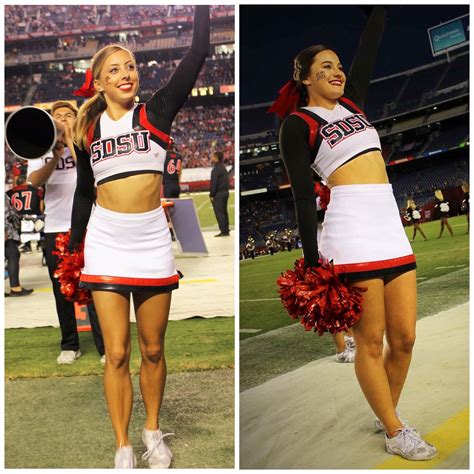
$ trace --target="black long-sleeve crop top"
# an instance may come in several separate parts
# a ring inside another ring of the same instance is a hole
[[[313,266],[318,265],[317,228],[317,212],[311,166],[314,158],[310,145],[309,135],[310,131],[309,125],[296,115],[290,115],[284,121],[280,129],[280,150],[290,181],[294,199],[298,226],[303,248],[306,265]],[[345,87],[344,97],[355,103],[359,108],[363,109],[379,46],[385,26],[386,7],[378,6],[373,8],[361,37],[357,53],[350,70]]]
[[[145,120],[157,134],[154,138],[166,150],[166,143],[160,143],[160,137],[169,134],[173,120],[192,90],[209,50],[210,42],[210,27],[209,6],[205,5],[196,6],[193,29],[193,35],[191,48],[182,59],[165,86],[158,90],[146,103],[146,116]],[[69,248],[73,249],[82,241],[89,219],[94,199],[94,177],[89,154],[75,147],[77,159],[77,181],[72,212],[71,235]],[[137,170],[134,174],[138,174],[141,170]],[[140,116],[136,120],[143,120]]]

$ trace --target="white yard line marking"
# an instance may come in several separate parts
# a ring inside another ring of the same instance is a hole
[[[462,268],[468,266],[466,265],[452,265],[450,266],[443,266],[435,267],[435,269],[440,269],[457,268]]]
[[[239,332],[242,333],[256,333],[261,332],[261,329],[240,329]]]

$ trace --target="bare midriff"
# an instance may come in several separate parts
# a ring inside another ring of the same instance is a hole
[[[380,151],[371,151],[354,158],[337,169],[328,177],[327,184],[329,188],[342,185],[369,184],[385,184],[389,183],[384,160]]]
[[[145,173],[131,176],[107,182],[98,186],[97,193],[97,204],[106,209],[122,213],[141,213],[150,211],[161,207],[161,195],[162,175],[158,173]]]

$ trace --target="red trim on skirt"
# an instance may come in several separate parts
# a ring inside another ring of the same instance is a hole
[[[170,285],[179,281],[179,276],[178,274],[165,278],[134,278],[126,277],[106,276],[86,275],[82,274],[80,281],[86,283],[100,283],[121,285],[136,286],[154,286],[152,287],[161,286],[166,286]]]
[[[405,265],[415,263],[416,259],[414,254],[410,255],[384,260],[369,262],[358,263],[340,264],[339,265],[335,264],[334,266],[336,273],[350,273],[363,272],[377,270],[381,270]]]

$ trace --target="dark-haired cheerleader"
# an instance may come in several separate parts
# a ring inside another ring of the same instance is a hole
[[[415,337],[416,315],[416,265],[414,256],[400,220],[398,208],[387,175],[378,134],[362,111],[385,22],[386,8],[378,6],[373,8],[361,39],[357,55],[347,76],[335,51],[322,45],[308,47],[297,55],[294,64],[294,79],[280,91],[281,96],[270,110],[278,113],[282,117],[289,113],[280,129],[280,149],[290,180],[295,202],[299,229],[306,266],[318,266],[317,223],[312,169],[331,187],[331,198],[326,212],[319,250],[323,259],[333,262],[336,272],[354,286],[368,288],[363,295],[362,318],[353,327],[356,348],[355,370],[361,388],[376,417],[376,429],[385,431],[386,451],[413,460],[428,460],[438,455],[436,449],[422,439],[417,430],[401,422],[396,409],[410,364]],[[383,347],[384,333],[388,346]]]

